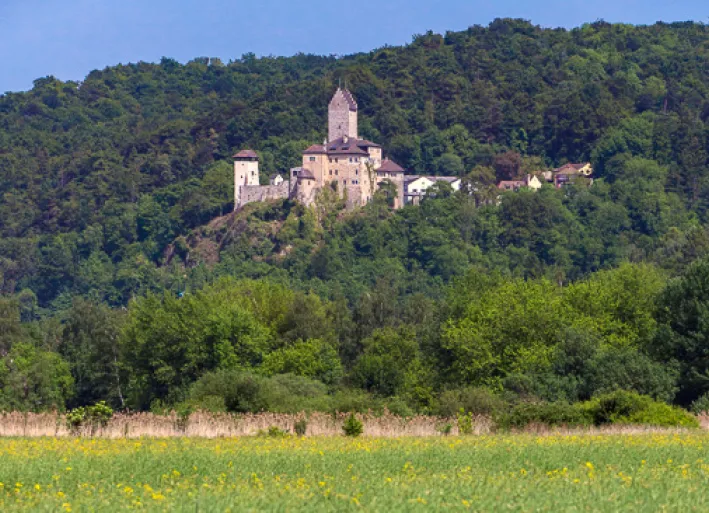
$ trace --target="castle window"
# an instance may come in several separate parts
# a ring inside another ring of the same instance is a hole
[[[356,175],[358,175],[358,169],[356,169],[355,172]]]
[[[338,163],[339,161],[339,159],[337,158],[335,158],[335,163]]]
[[[339,173],[338,170],[335,170],[335,174],[336,176],[340,174]]]
[[[329,170],[329,175],[332,175],[333,173],[333,171],[331,170]]]
[[[311,156],[310,158],[309,156],[309,160],[310,162],[314,162],[316,161],[316,157]]]

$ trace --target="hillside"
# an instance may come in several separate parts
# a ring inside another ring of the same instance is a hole
[[[116,305],[149,286],[130,276],[141,264],[153,272],[173,239],[231,209],[229,157],[235,150],[249,146],[261,151],[265,174],[298,164],[301,149],[324,137],[326,104],[338,80],[346,80],[359,99],[362,135],[382,142],[394,158],[411,171],[435,173],[438,168],[483,174],[496,155],[508,149],[539,158],[548,165],[591,158],[600,176],[608,175],[607,163],[620,153],[649,159],[661,166],[653,183],[673,196],[681,213],[683,206],[703,220],[706,207],[709,30],[703,25],[691,23],[642,27],[596,23],[569,31],[542,29],[520,20],[497,20],[488,27],[472,27],[465,32],[420,35],[407,47],[381,49],[340,59],[302,55],[291,58],[256,58],[248,55],[230,64],[199,58],[183,66],[167,58],[159,64],[140,63],[93,71],[82,84],[61,82],[50,77],[37,80],[33,91],[0,96],[0,247],[3,293],[32,289],[45,307],[63,294],[98,294]],[[668,228],[658,225],[660,232],[646,233],[654,239]],[[105,289],[117,285],[118,293]]]
[[[416,36],[411,44],[341,58],[308,56],[258,59],[248,54],[228,65],[214,59],[131,64],[93,72],[80,84],[40,78],[30,92],[0,96],[0,409],[44,410],[108,400],[113,406],[157,410],[179,404],[233,411],[312,409],[347,411],[385,405],[398,411],[452,413],[481,401],[581,401],[618,387],[687,406],[709,391],[703,345],[709,286],[707,211],[709,204],[709,28],[693,23],[637,27],[599,22],[571,30],[543,29],[521,20],[498,20],[463,32]],[[322,195],[311,209],[289,201],[252,204],[233,214],[232,153],[248,146],[260,152],[263,176],[298,165],[302,149],[325,138],[327,102],[341,80],[358,96],[361,136],[377,141],[411,173],[456,174],[464,178],[464,193],[440,188],[420,205],[393,211],[382,194],[362,209],[346,213],[338,198]],[[493,184],[527,172],[579,161],[594,164],[594,186],[543,187],[540,191],[499,192]]]

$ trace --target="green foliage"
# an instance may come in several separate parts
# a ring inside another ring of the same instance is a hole
[[[507,407],[507,404],[503,398],[487,389],[479,387],[472,388],[468,387],[462,389],[449,390],[442,393],[438,399],[437,412],[441,416],[451,417],[460,411],[466,411],[475,415],[493,416]]]
[[[609,394],[602,395],[582,405],[585,411],[591,415],[596,425],[613,423],[650,425],[670,427],[700,427],[697,419],[685,410],[652,400],[652,398],[632,392],[619,390]]]
[[[585,410],[578,406],[563,402],[553,402],[551,403],[521,403],[514,406],[508,411],[498,414],[495,418],[495,423],[499,428],[506,429],[514,428],[521,429],[531,425],[542,425],[551,427],[562,426],[572,427],[577,426],[587,426],[593,423],[592,416]]]
[[[410,45],[336,59],[307,56],[258,59],[250,54],[227,65],[211,60],[116,66],[93,72],[79,86],[50,78],[38,80],[30,92],[0,96],[0,361],[0,408],[36,411],[80,407],[104,400],[114,408],[206,409],[210,411],[304,410],[454,414],[459,410],[496,416],[509,401],[549,401],[564,416],[562,404],[583,401],[621,389],[688,406],[709,391],[709,364],[705,354],[709,269],[706,260],[691,264],[709,250],[709,166],[707,118],[701,99],[709,96],[701,52],[707,41],[705,26],[691,23],[636,27],[596,23],[569,31],[544,29],[522,21],[505,19],[464,31],[417,36]],[[365,208],[345,213],[343,198],[331,190],[323,191],[311,208],[286,200],[250,205],[233,215],[232,153],[249,146],[259,151],[263,176],[299,165],[303,148],[322,139],[326,105],[338,80],[345,78],[358,99],[362,134],[377,141],[411,173],[453,174],[464,178],[460,193],[439,182],[421,204],[392,211],[390,183]],[[564,164],[592,161],[595,183],[501,194],[495,180],[518,178]],[[534,60],[519,48],[536,48]]]
[[[694,414],[698,415],[705,414],[709,413],[709,393],[705,393],[696,400],[691,404],[691,410]]]
[[[14,411],[12,410],[39,412],[53,410],[64,410],[67,401],[72,396],[74,383],[68,364],[56,353],[39,349],[28,343],[15,343],[12,348],[0,361],[0,411]]]
[[[472,412],[466,412],[462,407],[457,414],[457,423],[458,431],[460,435],[468,435],[472,434],[473,428],[473,417]]]
[[[364,427],[362,422],[355,415],[353,411],[346,419],[342,427],[345,436],[352,437],[359,437],[363,432]]]
[[[68,411],[66,415],[66,420],[67,426],[72,434],[77,435],[81,433],[83,429],[89,428],[89,435],[93,436],[98,429],[105,427],[112,418],[114,413],[112,409],[102,400],[91,406],[79,407]]]
[[[264,357],[262,368],[267,375],[284,374],[292,374],[319,380],[327,384],[336,384],[341,378],[343,374],[341,363],[337,352],[330,343],[317,340],[299,341],[290,346],[284,347],[269,354]]]
[[[293,428],[296,435],[302,437],[306,435],[307,431],[307,421],[305,418],[301,418],[303,419],[300,419],[294,423],[294,428]]]

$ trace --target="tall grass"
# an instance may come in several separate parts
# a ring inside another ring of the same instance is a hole
[[[275,413],[236,414],[195,412],[185,418],[174,412],[168,415],[159,415],[148,413],[116,414],[105,427],[98,429],[94,435],[103,438],[178,437],[196,437],[211,438],[255,435],[273,426],[293,434],[295,423],[304,418],[307,424],[306,436],[338,436],[342,434],[342,425],[348,413],[334,415],[322,413],[279,414]],[[454,419],[428,416],[418,416],[406,418],[386,413],[382,415],[362,414],[356,415],[364,424],[364,435],[373,437],[428,436],[440,435],[442,426],[449,424],[455,425]],[[43,436],[60,437],[71,436],[63,414],[45,413],[38,414],[13,412],[0,414],[0,437],[39,437]],[[474,421],[474,433],[481,434],[490,432],[492,423],[486,417],[476,417]],[[79,434],[88,435],[88,428]],[[451,434],[458,434],[454,426]]]

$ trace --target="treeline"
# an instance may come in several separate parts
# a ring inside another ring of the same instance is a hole
[[[618,390],[632,391],[665,402],[705,409],[709,404],[709,362],[705,354],[709,305],[709,259],[693,263],[682,276],[669,280],[654,265],[626,264],[563,287],[546,279],[505,278],[472,270],[446,287],[441,302],[415,295],[397,298],[376,287],[351,308],[343,297],[327,300],[312,292],[297,291],[277,281],[223,279],[194,293],[149,295],[132,301],[126,311],[76,298],[63,317],[21,324],[21,307],[14,300],[2,300],[3,318],[0,335],[4,355],[0,361],[0,410],[43,411],[106,401],[115,408],[160,411],[171,408],[240,412],[275,411],[349,411],[387,408],[396,414],[429,413],[452,415],[461,410],[482,413],[499,410],[501,404],[526,404],[540,400],[559,405],[580,402]]]

